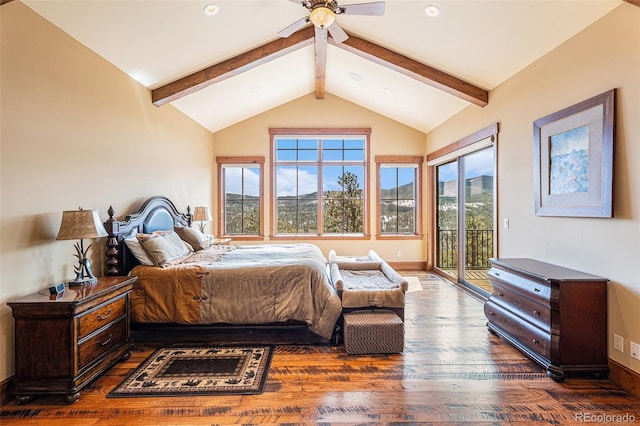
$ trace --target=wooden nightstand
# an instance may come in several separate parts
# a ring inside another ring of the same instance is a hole
[[[96,285],[65,288],[60,295],[49,296],[46,289],[34,294],[8,302],[15,320],[15,373],[13,392],[18,403],[29,402],[36,394],[62,394],[70,404],[78,399],[81,389],[121,359],[128,359],[132,346],[129,323],[129,295],[136,277],[99,277]]]

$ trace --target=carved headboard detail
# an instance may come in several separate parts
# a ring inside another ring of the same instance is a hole
[[[148,233],[159,230],[171,229],[175,226],[191,226],[192,218],[189,206],[186,214],[180,213],[172,202],[164,196],[154,196],[144,202],[137,212],[126,216],[124,220],[119,221],[114,218],[115,212],[111,206],[108,211],[109,217],[103,224],[108,234],[106,246],[106,266],[105,271],[106,275],[126,275],[139,263],[126,246],[123,239],[133,236],[137,233]]]

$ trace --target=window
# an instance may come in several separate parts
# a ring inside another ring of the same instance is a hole
[[[219,202],[220,210],[220,234],[232,236],[236,239],[251,239],[262,238],[263,232],[263,173],[264,157],[217,157],[219,189],[218,193],[222,196]]]
[[[421,235],[421,200],[420,195],[421,171],[423,161],[422,157],[384,156],[377,156],[376,160],[378,183],[378,215],[378,237],[392,236],[394,237],[411,236],[415,237]]]
[[[367,184],[368,178],[367,157],[370,129],[271,129],[273,164],[272,183],[274,192],[272,234],[276,236],[345,236],[356,237],[366,235],[368,231],[366,208],[367,204]]]

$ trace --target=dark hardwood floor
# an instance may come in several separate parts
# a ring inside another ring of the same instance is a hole
[[[569,377],[564,383],[557,383],[546,377],[545,371],[509,345],[487,331],[482,303],[449,283],[433,278],[429,273],[405,273],[420,278],[423,290],[407,293],[404,353],[395,355],[348,356],[342,346],[333,346],[296,330],[236,330],[230,333],[222,331],[139,331],[134,333],[135,349],[130,359],[115,366],[83,391],[78,402],[70,406],[57,397],[38,397],[23,406],[12,402],[0,408],[0,424],[51,425],[135,425],[260,424],[469,424],[480,425],[513,424],[582,424],[611,424],[626,418],[640,422],[640,401],[606,379],[599,380],[588,377]],[[104,396],[157,347],[167,341],[187,341],[201,339],[227,343],[239,341],[276,341],[277,345],[265,392],[260,395],[203,397],[123,398],[109,399]],[[292,339],[302,339],[307,344],[293,344]]]

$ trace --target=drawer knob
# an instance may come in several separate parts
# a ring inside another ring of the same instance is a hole
[[[503,293],[498,292],[497,295],[497,296],[502,297],[504,296]]]
[[[100,346],[104,346],[111,342],[112,338],[112,333],[110,333],[106,341],[102,342],[99,343]]]
[[[496,315],[492,312],[490,312],[489,314],[490,316],[494,316]]]
[[[533,339],[532,342],[533,344],[538,345],[538,340],[537,339]]]
[[[533,313],[534,315],[539,316],[540,316],[540,312],[536,310],[534,310]]]
[[[112,315],[112,309],[108,309],[110,310],[104,315],[97,315],[97,318],[101,321],[102,321],[108,318]]]

